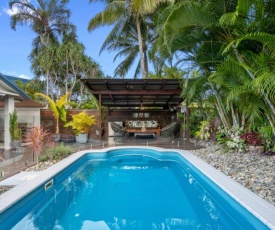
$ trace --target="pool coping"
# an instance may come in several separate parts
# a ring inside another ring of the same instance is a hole
[[[188,151],[187,150],[169,149],[169,151],[177,152],[181,155],[208,177],[238,202],[271,229],[275,229],[275,207],[251,191],[216,169]],[[120,147],[112,147],[101,149],[80,151],[73,154],[43,171],[36,178],[21,183],[10,190],[0,195],[0,213],[3,212],[36,188],[48,182],[55,175],[75,161],[86,154],[96,152],[104,153],[112,150],[132,148],[145,148],[159,151],[160,152],[164,152],[168,149],[158,147],[140,146],[136,147],[130,146],[124,146]]]

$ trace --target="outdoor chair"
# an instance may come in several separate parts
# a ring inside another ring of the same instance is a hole
[[[111,128],[112,128],[114,132],[114,136],[118,136],[122,137],[126,135],[126,128],[114,122],[109,123],[111,124]]]
[[[173,138],[178,136],[179,134],[180,128],[180,124],[177,122],[173,122],[161,129],[161,137],[168,138]]]

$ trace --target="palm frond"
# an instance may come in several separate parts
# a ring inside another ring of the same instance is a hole
[[[123,3],[123,1],[114,1],[109,4],[106,5],[105,9],[94,16],[89,22],[88,27],[88,31],[92,31],[99,27],[107,25],[112,25],[116,22],[124,15],[125,11],[125,7]]]

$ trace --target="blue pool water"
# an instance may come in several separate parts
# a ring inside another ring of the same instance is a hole
[[[97,229],[137,229],[141,230],[152,229],[268,229],[266,226],[224,192],[181,156],[173,151],[159,154],[156,150],[134,149],[124,149],[120,150],[114,150],[107,154],[99,153],[87,154],[72,165],[67,168],[53,178],[53,186],[45,191],[44,184],[21,201],[0,215],[0,229]]]

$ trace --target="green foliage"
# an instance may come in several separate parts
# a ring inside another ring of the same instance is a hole
[[[37,93],[34,95],[41,97],[46,100],[49,104],[50,107],[54,114],[54,116],[56,120],[56,134],[60,133],[59,132],[59,119],[60,119],[65,122],[66,122],[66,115],[67,113],[65,105],[67,104],[69,96],[70,96],[70,92],[68,92],[64,95],[57,101],[56,102],[46,95],[42,93]]]
[[[268,150],[272,150],[272,148],[275,152],[275,141],[274,136],[275,134],[274,134],[271,126],[269,125],[263,125],[259,127],[258,132],[260,133],[264,140],[265,144],[265,149]]]
[[[66,124],[65,123],[65,127],[72,127],[72,128],[76,134],[85,133],[87,134],[91,125],[96,124],[96,119],[94,115],[89,116],[86,112],[87,111],[82,111],[82,112],[78,114],[72,115],[72,121],[71,121]]]
[[[216,135],[216,139],[218,143],[219,143],[225,153],[228,150],[234,150],[238,152],[242,152],[245,150],[246,146],[243,139],[242,140],[241,136],[244,132],[243,128],[242,128],[238,126],[234,126],[230,129],[229,129],[226,127],[220,126],[219,128],[218,126],[218,131]]]
[[[200,124],[201,124],[200,126],[200,130],[195,133],[195,137],[201,140],[207,140],[209,139],[211,134],[210,121],[201,121]]]
[[[11,141],[21,141],[22,139],[22,130],[18,127],[18,123],[17,119],[18,120],[17,112],[15,109],[13,112],[9,114],[10,117],[9,122],[9,129],[10,133]]]
[[[145,9],[156,9],[160,2],[165,2],[168,0],[143,1],[137,0],[129,1],[124,0],[120,1],[105,1],[105,6],[104,10],[96,14],[90,21],[87,30],[92,31],[100,27],[107,25],[113,25],[113,28],[108,35],[101,48],[101,51],[105,50],[112,51],[118,51],[118,52],[114,59],[115,60],[122,55],[125,59],[118,65],[114,72],[114,77],[126,77],[130,68],[135,62],[136,57],[139,55],[140,60],[137,65],[133,77],[136,79],[141,72],[143,78],[147,78],[148,66],[148,48],[154,39],[155,34],[153,33],[155,26],[152,22],[152,18],[150,14],[145,13]]]
[[[39,158],[39,161],[48,161],[46,160],[54,161],[52,160],[58,161],[66,157],[72,153],[72,150],[70,146],[64,146],[63,142],[62,144],[54,145],[47,148],[44,155]]]

